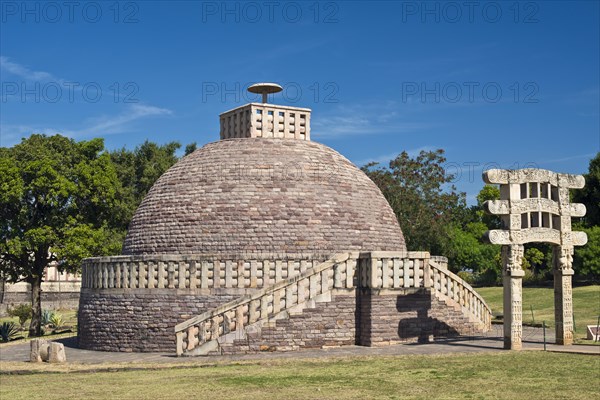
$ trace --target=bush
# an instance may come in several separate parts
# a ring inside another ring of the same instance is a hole
[[[548,282],[552,283],[553,277],[550,271],[544,271],[537,274],[529,269],[525,269],[523,278],[522,282],[523,286],[543,286],[549,283]]]
[[[52,325],[54,329],[52,330],[56,331],[62,328],[64,324],[64,320],[62,315],[58,313],[53,313],[53,314],[50,320],[50,324]]]
[[[0,340],[3,342],[8,342],[18,334],[19,330],[18,326],[13,322],[3,322],[0,326]]]
[[[537,283],[536,275],[529,269],[524,269],[524,274],[522,280],[522,284],[525,285],[533,284]]]
[[[7,310],[9,316],[16,317],[19,319],[20,329],[24,329],[26,321],[32,317],[32,309],[31,305],[27,304],[20,304],[16,306]]]
[[[479,286],[494,286],[502,284],[502,277],[500,272],[494,269],[487,269],[478,273],[474,277],[474,283]]]
[[[473,273],[466,271],[459,271],[457,274],[459,277],[469,284],[472,284],[474,281],[474,277]]]
[[[51,324],[52,317],[55,315],[55,312],[51,310],[44,310],[42,311],[41,320],[41,325],[44,326]]]

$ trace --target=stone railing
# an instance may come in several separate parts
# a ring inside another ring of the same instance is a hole
[[[358,253],[341,253],[305,272],[274,284],[255,293],[238,299],[179,324],[175,327],[177,355],[195,355],[202,346],[209,343],[216,344],[216,341],[231,332],[240,331],[250,325],[260,322],[266,322],[285,312],[296,311],[301,311],[309,301],[319,301],[319,297],[326,297],[333,288],[343,289],[355,287],[356,283],[354,279],[356,269]]]
[[[428,273],[429,253],[425,252],[405,252],[373,252],[361,254],[359,260],[360,282],[360,287],[379,289],[389,289],[412,288],[426,287],[425,282],[429,282],[425,275]]]
[[[305,259],[256,259],[240,260],[236,258],[221,260],[197,256],[148,255],[149,256],[122,256],[91,258],[84,260],[82,267],[82,287],[90,289],[138,289],[142,288],[189,289],[237,288],[261,288],[300,274],[318,265],[320,261]]]
[[[360,287],[376,289],[429,288],[434,288],[433,293],[439,298],[444,300],[449,299],[461,306],[464,313],[469,313],[484,330],[490,329],[492,314],[490,308],[479,294],[467,283],[458,276],[448,270],[445,265],[439,265],[435,260],[448,261],[445,257],[431,256],[426,252],[373,252],[361,254],[359,261],[360,281]]]
[[[431,281],[428,287],[433,287],[436,296],[444,298],[449,298],[461,306],[463,310],[471,314],[475,319],[475,321],[481,324],[483,329],[487,330],[491,328],[492,311],[480,295],[467,283],[459,277],[451,272],[435,263],[430,261],[429,265]]]
[[[240,260],[236,258],[218,260],[207,256],[122,256],[87,259],[82,266],[82,286],[86,289],[213,289],[217,288],[244,289],[235,293],[246,294],[238,299],[183,322],[175,327],[178,355],[206,354],[210,349],[216,350],[222,337],[232,333],[241,332],[250,325],[264,323],[284,317],[291,312],[298,312],[318,301],[330,301],[333,289],[352,289],[357,288],[391,290],[430,288],[438,299],[460,306],[463,313],[484,329],[489,328],[491,321],[491,311],[484,301],[467,283],[432,260],[428,252],[380,252],[348,252],[340,253],[324,262],[305,259],[274,259],[258,259]]]
[[[257,137],[270,138],[287,138],[305,140],[310,140],[310,109],[258,103],[251,103],[244,106],[225,112],[220,115],[220,135],[221,139],[239,138],[253,138]]]

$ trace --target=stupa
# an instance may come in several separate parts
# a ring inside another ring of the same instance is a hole
[[[180,355],[294,350],[309,347],[352,345],[375,345],[429,339],[435,336],[479,332],[489,328],[491,314],[489,308],[467,284],[444,267],[443,257],[433,258],[426,252],[408,252],[397,218],[379,189],[359,168],[333,149],[311,140],[311,109],[268,104],[267,95],[282,90],[278,84],[262,83],[249,87],[250,92],[262,94],[262,103],[250,103],[220,115],[220,141],[210,143],[183,158],[158,179],[135,213],[123,247],[123,256],[92,258],[84,261],[79,316],[79,343],[82,348],[116,351],[173,351]]]

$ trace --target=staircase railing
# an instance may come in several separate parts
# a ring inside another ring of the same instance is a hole
[[[320,296],[326,295],[334,288],[351,288],[356,286],[355,277],[358,253],[341,253],[301,274],[276,283],[269,287],[262,289],[251,295],[244,296],[179,324],[175,327],[177,355],[184,355],[205,344],[214,341],[232,332],[241,331],[247,326],[260,321],[265,322],[284,312],[290,312],[297,308],[301,309],[307,302],[313,300],[318,301]]]
[[[428,252],[414,252],[371,252],[362,254],[359,260],[360,282],[361,287],[380,289],[425,288],[432,288],[435,295],[444,299],[449,299],[460,305],[464,314],[470,314],[476,323],[480,324],[483,330],[488,330],[491,326],[492,313],[490,308],[483,299],[468,283],[433,260],[438,260],[437,256],[432,259]]]
[[[431,279],[430,286],[434,289],[434,293],[450,299],[458,303],[461,307],[472,315],[482,326],[485,331],[491,328],[492,313],[491,309],[480,295],[466,282],[458,276],[444,268],[441,267],[434,262],[430,260],[429,265],[431,272],[429,275]]]

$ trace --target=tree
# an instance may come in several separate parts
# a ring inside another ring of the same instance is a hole
[[[424,250],[436,254],[444,254],[444,250],[449,247],[449,237],[447,229],[454,220],[461,219],[466,207],[465,194],[457,191],[452,184],[455,176],[446,174],[443,165],[446,160],[442,149],[434,151],[421,151],[417,157],[412,158],[404,151],[389,163],[389,168],[374,168],[375,164],[367,164],[362,169],[377,185],[390,204],[402,228],[408,248],[412,250]]]
[[[138,146],[132,151],[125,148],[110,152],[110,157],[117,168],[117,174],[118,178],[122,184],[123,190],[120,199],[126,205],[121,215],[115,215],[115,223],[126,229],[135,211],[145,196],[157,179],[173,165],[179,160],[175,153],[181,146],[178,142],[171,142],[161,146],[146,140],[142,145]]]
[[[588,243],[581,247],[576,247],[573,260],[574,269],[578,274],[587,275],[597,278],[600,277],[600,226],[594,226],[590,228],[585,228],[581,229],[588,235]]]
[[[486,183],[477,196],[477,206],[473,210],[477,215],[477,219],[483,222],[490,229],[501,229],[501,218],[497,215],[491,215],[485,212],[483,205],[485,201],[492,200],[500,200],[500,191],[497,185],[487,185]]]
[[[523,265],[524,269],[530,268],[534,273],[539,273],[542,268],[542,266],[545,262],[547,256],[541,250],[535,247],[529,247],[524,250]]]
[[[103,139],[78,142],[59,135],[49,136],[34,134],[14,147],[0,149],[0,273],[11,282],[25,281],[31,285],[32,316],[29,331],[30,336],[39,336],[41,332],[41,285],[45,268],[55,260],[62,270],[76,271],[82,258],[98,255],[119,254],[123,233],[110,224],[113,213],[120,213],[119,193],[123,191],[114,165],[104,149]]]
[[[494,283],[500,273],[500,246],[483,242],[484,233],[489,229],[484,223],[480,222],[469,222],[463,228],[455,222],[449,229],[450,238],[448,248],[445,254],[449,260],[449,268],[454,271],[465,270],[471,270],[475,275],[476,280],[481,280],[480,277],[485,277],[486,283]]]
[[[574,230],[581,230],[587,233],[588,239],[588,243],[583,246],[575,248],[573,264],[577,274],[588,275],[596,278],[600,277],[600,152],[590,161],[588,173],[584,175],[586,182],[585,188],[573,192],[573,201],[583,203],[586,207],[586,213],[581,222],[574,225]]]
[[[583,203],[586,207],[587,211],[583,221],[587,227],[600,226],[600,152],[598,152],[596,156],[591,160],[590,160],[588,173],[584,175],[586,183],[584,188],[579,190],[574,191],[573,200],[576,202]]]
[[[186,156],[194,152],[197,148],[197,146],[196,142],[192,142],[194,143],[191,143],[186,146],[184,156]]]

